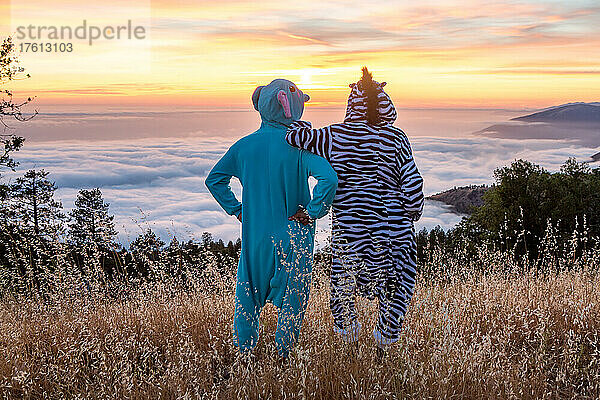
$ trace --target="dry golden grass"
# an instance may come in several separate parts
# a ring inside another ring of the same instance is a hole
[[[262,316],[261,339],[253,360],[239,358],[231,343],[231,325],[233,310],[232,281],[226,280],[218,291],[185,293],[154,286],[125,301],[110,301],[64,293],[55,301],[4,299],[0,305],[0,393],[7,398],[168,398],[267,399],[274,398],[361,399],[425,398],[510,399],[600,398],[600,276],[591,271],[598,268],[597,257],[586,266],[545,276],[529,273],[468,273],[467,278],[420,280],[399,342],[381,363],[376,360],[371,334],[375,304],[363,301],[359,302],[363,330],[358,352],[354,353],[333,334],[328,302],[327,280],[317,273],[300,341],[287,364],[278,359],[274,346],[276,311],[268,306]]]

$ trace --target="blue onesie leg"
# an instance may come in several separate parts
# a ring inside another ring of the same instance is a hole
[[[297,341],[309,298],[312,273],[312,255],[314,243],[314,224],[305,227],[296,222],[292,222],[288,225],[289,233],[289,241],[276,243],[277,256],[276,261],[279,274],[278,282],[272,285],[272,290],[277,293],[273,298],[273,304],[279,308],[277,328],[275,335],[276,346],[280,355],[287,357],[291,349]]]
[[[274,263],[273,279],[263,283],[259,276],[253,276],[253,269],[246,266],[244,260],[248,257],[242,257],[238,269],[238,281],[236,289],[236,299],[234,321],[234,344],[243,352],[251,351],[257,344],[259,337],[259,320],[261,309],[269,299],[279,310],[277,329],[275,335],[276,344],[279,354],[286,357],[297,340],[309,298],[312,268],[312,257],[314,238],[314,224],[305,227],[297,222],[289,222],[286,233],[279,236],[279,240],[274,238],[270,257],[265,254],[260,258],[273,260],[263,265],[263,270]]]
[[[254,293],[248,280],[238,278],[235,296],[234,329],[233,335],[234,341],[234,345],[238,347],[241,353],[251,351],[256,345],[259,338],[259,321],[261,305],[256,302]],[[242,266],[241,261],[238,270],[238,277]]]
[[[234,322],[234,343],[243,352],[252,350],[257,344],[259,337],[259,323],[260,313],[267,300],[272,298],[275,293],[272,289],[273,281],[280,279],[276,269],[276,256],[272,240],[265,237],[264,241],[256,241],[252,249],[243,249],[238,266],[236,290]]]

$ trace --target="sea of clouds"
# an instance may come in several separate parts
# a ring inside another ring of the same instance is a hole
[[[31,168],[47,170],[58,188],[56,194],[67,210],[71,209],[79,189],[100,187],[115,219],[120,241],[127,246],[143,229],[151,228],[167,241],[175,235],[180,240],[198,238],[205,230],[224,240],[235,240],[240,235],[240,226],[236,219],[225,214],[207,191],[203,181],[211,168],[232,142],[234,138],[210,137],[196,137],[174,138],[165,137],[99,141],[61,140],[28,143],[15,157],[20,163],[17,174]],[[564,140],[528,140],[502,139],[470,136],[455,138],[416,136],[411,139],[415,159],[424,178],[426,195],[463,185],[493,183],[493,169],[506,165],[519,158],[530,160],[554,171],[571,156],[586,161],[595,150]],[[451,212],[447,206],[437,202],[427,202],[423,217],[416,225],[416,230],[425,227],[430,229],[438,225],[447,228],[454,226],[462,217]],[[327,235],[328,219],[319,224],[321,239]],[[241,190],[239,182],[232,182],[233,189],[239,195]]]

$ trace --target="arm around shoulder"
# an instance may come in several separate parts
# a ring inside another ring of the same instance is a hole
[[[294,121],[289,127],[287,131],[286,140],[292,146],[309,151],[319,156],[329,159],[331,154],[332,138],[330,126],[318,129],[313,129],[310,123],[306,121]]]

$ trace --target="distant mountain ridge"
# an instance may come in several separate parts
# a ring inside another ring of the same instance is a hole
[[[575,102],[547,108],[531,114],[514,118],[509,121],[497,123],[474,133],[474,135],[497,138],[510,139],[534,139],[567,140],[586,147],[595,148],[600,147],[600,102]]]
[[[453,211],[460,214],[471,214],[474,208],[484,205],[483,196],[490,188],[490,186],[484,185],[471,185],[469,186],[457,187],[427,197],[428,200],[432,200],[439,201],[451,206]]]
[[[577,105],[586,105],[584,104],[591,105],[600,106],[600,102],[569,102],[571,103],[567,103],[555,106],[548,107],[540,110],[536,111],[536,113],[539,112],[551,110],[556,109],[561,107]]]
[[[600,102],[594,102],[592,103],[571,103],[542,110],[542,111],[511,119],[514,121],[541,122],[600,122]]]

